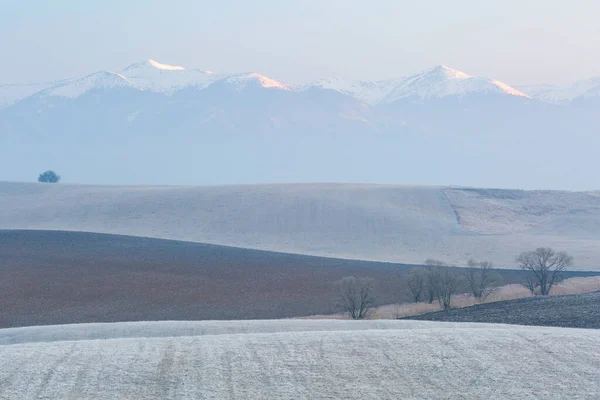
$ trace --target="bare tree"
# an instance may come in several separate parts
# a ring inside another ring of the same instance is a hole
[[[374,306],[375,299],[373,295],[374,279],[369,277],[359,277],[349,276],[343,278],[335,283],[335,287],[339,302],[345,313],[347,313],[355,320],[364,319]]]
[[[538,284],[535,277],[533,275],[529,275],[523,284],[523,286],[527,288],[533,296],[534,294],[535,296],[535,290],[538,286]]]
[[[425,299],[430,305],[434,300],[438,298],[437,288],[438,284],[439,276],[439,267],[446,266],[446,263],[442,261],[433,259],[428,259],[424,262],[428,267],[424,274],[424,291]]]
[[[439,304],[445,310],[451,309],[451,303],[452,297],[457,291],[461,283],[460,274],[452,269],[439,267],[437,277],[436,291]]]
[[[424,274],[424,291],[425,299],[430,305],[438,297],[437,288],[438,284],[439,272],[439,267],[429,266]]]
[[[417,270],[413,270],[410,274],[408,278],[408,285],[412,295],[412,300],[416,303],[420,302],[426,288],[424,275],[423,271]]]
[[[561,273],[573,263],[573,258],[565,252],[555,252],[550,248],[539,248],[534,251],[521,253],[516,259],[522,269],[531,271],[535,283],[539,286],[541,295],[548,295],[553,286],[562,280]]]
[[[471,259],[468,262],[468,266],[465,271],[464,274],[471,293],[475,299],[480,300],[487,298],[497,287],[498,278],[497,277],[493,270],[493,263],[488,261],[478,261]]]

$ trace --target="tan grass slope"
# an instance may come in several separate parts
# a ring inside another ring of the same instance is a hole
[[[471,257],[493,261],[499,267],[514,267],[514,257],[520,252],[543,246],[567,251],[575,257],[576,269],[600,269],[600,192],[533,191],[353,184],[285,184],[199,187],[147,186],[96,186],[60,184],[0,183],[0,229],[51,229],[123,234],[192,241],[285,252],[370,260],[419,263],[428,257],[462,265]]]

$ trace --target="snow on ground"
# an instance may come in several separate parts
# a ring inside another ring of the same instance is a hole
[[[223,321],[159,321],[79,324],[38,326],[0,329],[0,345],[6,345],[43,342],[74,341],[105,339],[148,338],[240,334],[327,331],[385,330],[390,329],[412,329],[431,328],[431,322],[409,321],[400,324],[393,320],[374,320],[357,322],[348,320],[319,320],[282,319],[280,320],[245,320]],[[480,325],[470,324],[443,323],[445,327],[477,327]],[[492,327],[503,328],[505,326],[498,325]]]
[[[450,398],[473,399],[563,399],[567,398],[596,399],[600,394],[600,331],[479,324],[457,324],[405,321],[293,321],[189,322],[129,323],[13,329],[1,330],[0,337],[12,336],[18,344],[0,344],[0,399],[76,398],[81,399],[115,399],[120,398],[171,399],[320,399],[331,398],[358,399],[433,399]],[[32,342],[45,337],[45,329],[55,338],[68,340]],[[103,334],[108,339],[95,339]]]
[[[498,267],[515,267],[514,258],[520,252],[546,246],[572,253],[577,269],[598,270],[600,257],[600,196],[595,192],[533,191],[355,184],[290,184],[213,186],[209,187],[56,185],[19,183],[0,183],[0,229],[47,229],[122,234],[191,241],[285,252],[368,260],[421,263],[428,257],[462,265],[471,257],[493,261]]]

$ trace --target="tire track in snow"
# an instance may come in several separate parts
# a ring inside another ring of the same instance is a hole
[[[75,353],[78,348],[78,342],[70,343],[70,346],[63,356],[62,356],[55,362],[50,366],[48,367],[47,371],[44,376],[36,391],[35,398],[39,398],[43,393],[47,391],[49,383],[54,377],[58,369],[62,367]]]

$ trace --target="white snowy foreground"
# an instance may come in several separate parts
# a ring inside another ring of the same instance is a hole
[[[416,321],[330,321],[281,320],[277,321],[157,322],[76,325],[21,328],[0,330],[0,399],[318,399],[600,399],[600,331],[592,330],[477,324],[439,323]]]

